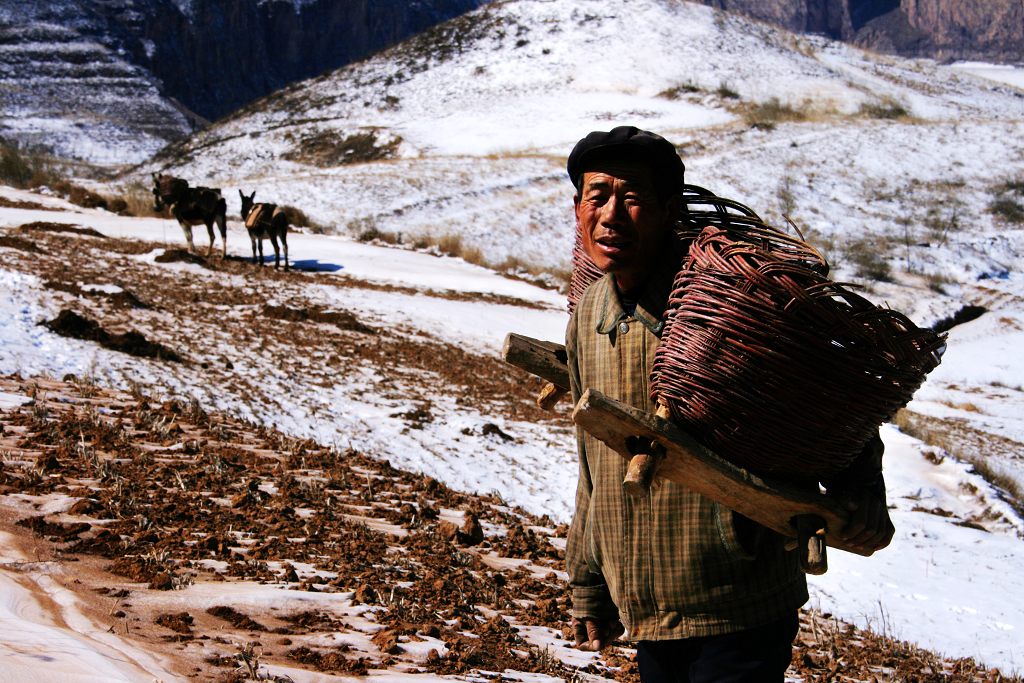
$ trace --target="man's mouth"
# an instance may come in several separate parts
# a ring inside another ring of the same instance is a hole
[[[609,254],[616,254],[626,249],[632,245],[632,240],[618,235],[609,235],[596,238],[595,242],[600,250]]]

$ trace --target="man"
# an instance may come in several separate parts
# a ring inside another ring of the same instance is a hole
[[[621,488],[627,461],[581,430],[577,434],[580,468],[575,511],[566,551],[577,647],[598,651],[628,629],[630,639],[636,643],[642,681],[783,681],[798,626],[798,608],[809,598],[796,553],[785,549],[784,538],[673,482],[657,480],[643,500],[628,497]],[[576,190],[573,205],[585,252],[606,275],[587,289],[570,319],[565,340],[573,400],[590,387],[635,407],[654,412],[648,381],[668,296],[683,253],[672,226],[678,214],[684,167],[672,144],[656,134],[623,125],[608,132],[592,132],[577,143],[566,167]],[[852,483],[844,493],[854,518],[841,534],[850,542],[870,550],[886,546],[892,535],[880,472],[881,448],[876,438],[843,482]]]

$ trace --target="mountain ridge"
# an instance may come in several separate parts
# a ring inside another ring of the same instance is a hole
[[[820,34],[867,49],[908,57],[936,59],[940,61],[977,60],[1011,63],[1024,63],[1024,5],[1014,0],[992,0],[982,3],[965,0],[802,0],[701,0],[704,4],[768,22],[796,32]]]

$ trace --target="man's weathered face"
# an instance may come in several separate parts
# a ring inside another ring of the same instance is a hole
[[[672,202],[661,202],[655,191],[651,170],[647,165],[630,162],[606,162],[584,173],[580,191],[574,198],[577,225],[580,230],[585,251],[602,271],[612,273],[621,292],[629,291],[643,283],[668,245],[673,218]]]

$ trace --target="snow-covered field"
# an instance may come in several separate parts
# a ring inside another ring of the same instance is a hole
[[[882,433],[887,447],[885,466],[897,535],[891,547],[869,559],[833,551],[827,575],[811,578],[812,605],[847,621],[920,644],[945,655],[975,657],[1006,672],[1021,670],[1019,646],[1024,626],[1024,601],[1013,579],[1024,569],[1024,523],[970,467],[888,426]],[[476,419],[464,407],[451,410],[452,425],[430,425],[413,441],[390,423],[371,395],[355,398],[304,385],[300,378],[291,378],[286,398],[292,414],[279,417],[278,425],[290,432],[326,440],[344,438],[345,443],[387,459],[394,464],[430,474],[464,490],[497,491],[508,501],[565,522],[570,514],[573,491],[572,437],[567,429],[550,426],[503,423],[504,430],[530,435],[510,446],[497,445],[475,462],[458,438],[459,428]],[[483,306],[456,306],[428,295],[406,295],[398,325],[425,332],[447,342],[473,345],[481,354],[495,354],[505,331],[519,331],[556,340],[565,322],[560,296],[490,275],[456,260],[365,245],[330,236],[297,235],[291,252],[296,263],[311,259],[338,266],[339,278],[351,263],[368,280],[390,281],[407,271],[409,285],[496,294],[551,303],[547,311],[509,306],[512,315]],[[55,314],[54,304],[38,285],[5,269],[2,279],[7,294],[0,310],[5,323],[0,339],[0,371],[33,374],[95,373],[102,381],[123,385],[133,380],[181,395],[202,395],[204,389],[164,375],[160,369],[84,343],[57,337],[36,323]],[[1007,347],[1020,344],[1021,328],[993,321],[1024,312],[1020,307],[1014,311],[987,315],[953,330],[945,363],[937,370],[983,386],[989,357],[972,351],[972,338],[1003,338]],[[159,220],[122,218],[96,211],[47,212],[46,218],[95,228],[106,234],[164,241]],[[216,388],[218,408],[261,420],[225,386]],[[1020,387],[1024,382],[1024,366],[1018,357],[1001,360],[1003,383]],[[17,209],[0,209],[0,225],[16,226],[40,216]],[[921,391],[939,403],[945,395],[942,382],[929,382]],[[245,254],[241,233],[234,229],[229,237],[230,252]],[[996,400],[1012,425],[1019,410]],[[387,324],[373,313],[373,301],[364,301],[369,321]],[[361,426],[345,423],[340,415],[362,415]],[[167,241],[175,242],[175,225]],[[1006,428],[1020,440],[1024,435]]]
[[[571,189],[564,175],[564,159],[573,143],[589,131],[629,122],[658,131],[679,144],[690,181],[749,204],[774,222],[787,213],[832,260],[839,280],[860,280],[865,252],[886,264],[892,282],[871,282],[866,295],[929,325],[968,305],[984,307],[981,317],[951,329],[946,357],[908,407],[915,414],[958,424],[1000,445],[977,454],[989,468],[1024,487],[1024,274],[1024,227],[989,210],[998,197],[1024,204],[1024,99],[1020,69],[903,60],[867,54],[816,38],[800,37],[688,3],[638,0],[629,13],[598,1],[522,0],[495,5],[367,61],[276,95],[194,137],[183,149],[137,168],[127,182],[167,168],[200,184],[220,185],[237,215],[237,189],[258,190],[257,199],[297,205],[339,235],[295,234],[290,240],[293,264],[409,289],[355,293],[317,281],[322,301],[361,313],[369,323],[494,355],[508,330],[558,341],[566,320],[562,297],[451,258],[360,243],[349,238],[372,228],[404,237],[458,235],[496,264],[511,256],[553,270],[567,267],[571,243]],[[811,578],[812,604],[845,620],[954,656],[970,656],[1006,672],[1024,672],[1024,592],[1016,585],[1024,567],[1024,521],[970,465],[887,425],[885,466],[897,535],[891,547],[869,559],[834,551],[827,575]],[[55,314],[59,305],[39,282],[0,264],[0,373],[89,374],[122,387],[137,380],[257,421],[272,420],[288,433],[357,446],[405,468],[423,471],[463,490],[497,491],[512,504],[565,521],[571,510],[575,471],[568,425],[501,423],[521,438],[474,452],[459,435],[485,417],[449,400],[429,380],[422,388],[446,418],[409,434],[391,416],[402,405],[367,390],[374,378],[352,375],[329,390],[252,361],[277,403],[255,406],[234,393],[202,384],[200,374],[167,369],[53,335],[36,323]],[[0,227],[55,220],[93,227],[103,233],[181,246],[180,229],[171,221],[119,217],[61,206],[61,212],[0,208]],[[371,136],[382,156],[340,163],[357,135]],[[228,236],[229,252],[247,257],[249,241],[236,223]],[[443,291],[506,297],[499,302],[439,296]],[[3,197],[26,198],[4,188]]]

